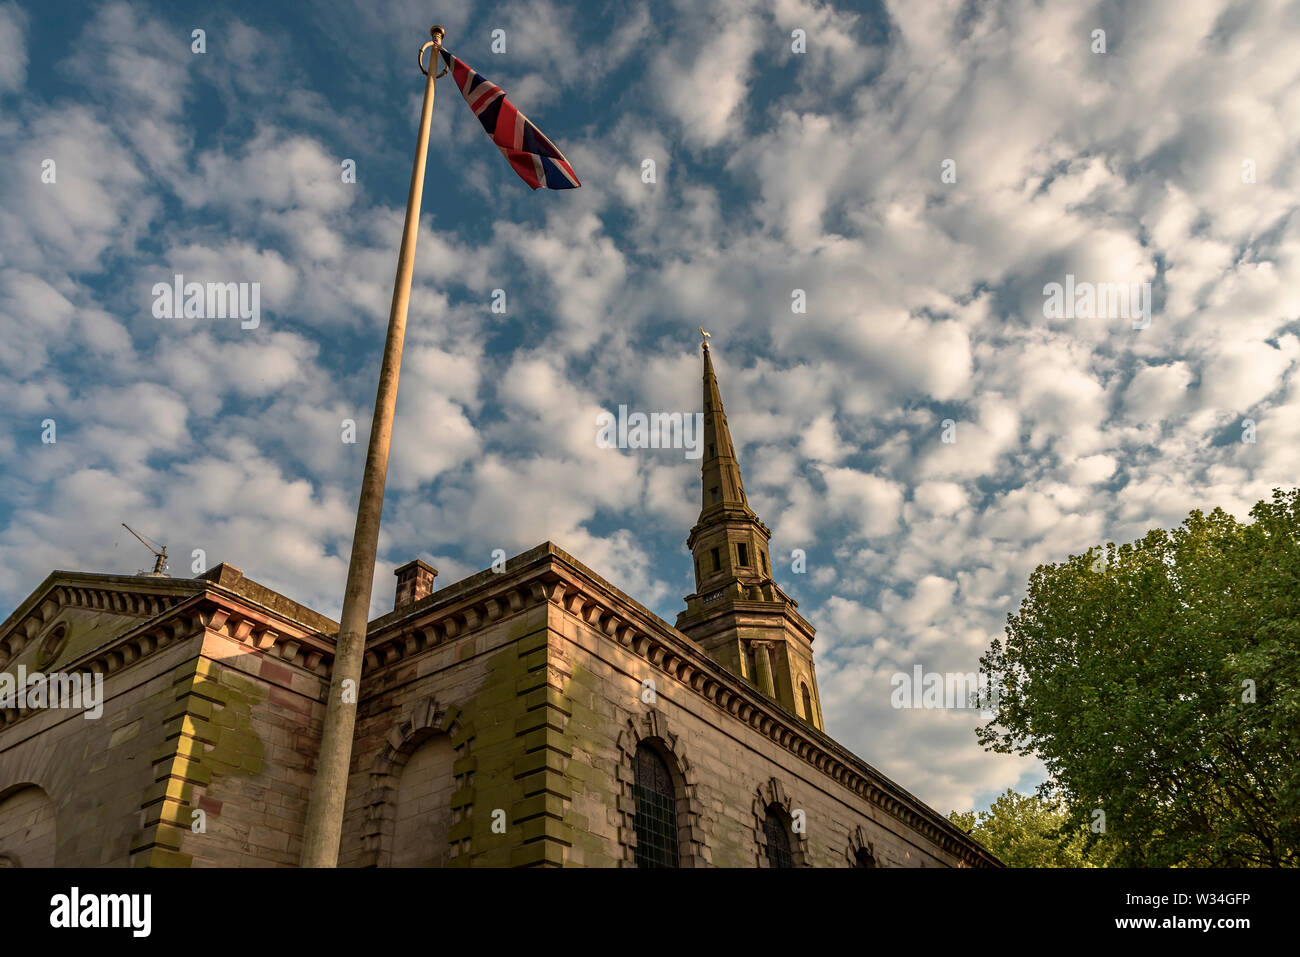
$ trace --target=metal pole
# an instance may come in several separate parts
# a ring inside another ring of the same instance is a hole
[[[303,867],[337,867],[374,571],[417,236],[439,51],[445,33],[439,25],[430,29],[432,40],[419,51],[432,47],[427,71],[426,87],[393,294],[357,516],[317,767],[311,790],[304,836]]]

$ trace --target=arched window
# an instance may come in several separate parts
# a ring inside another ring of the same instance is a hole
[[[775,805],[769,805],[766,811],[764,822],[764,831],[766,842],[766,856],[769,867],[776,868],[790,868],[794,866],[786,814]]]
[[[634,823],[637,838],[635,861],[637,867],[656,867],[675,868],[679,866],[679,840],[676,809],[676,791],[670,771],[663,759],[651,746],[643,742],[638,744],[635,756],[633,794],[636,809]]]
[[[24,785],[8,790],[0,799],[0,859],[0,866],[49,868],[55,866],[56,828],[55,805],[45,791],[34,785]]]
[[[448,734],[435,734],[424,742],[410,755],[402,769],[397,789],[391,863],[395,867],[446,867],[450,860],[448,837],[451,821],[450,799],[454,788],[453,765],[457,756]]]
[[[814,716],[812,702],[810,692],[807,684],[801,681],[801,689],[804,712],[805,719],[811,724],[814,720]]]

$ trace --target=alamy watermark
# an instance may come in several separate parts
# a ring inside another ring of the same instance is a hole
[[[989,718],[995,716],[998,707],[999,689],[997,679],[983,673],[927,672],[918,663],[910,672],[897,672],[891,676],[891,706],[896,709],[908,709],[978,710],[982,717]]]
[[[1050,282],[1043,287],[1044,302],[1043,311],[1044,317],[1050,319],[1070,319],[1119,318],[1130,319],[1135,330],[1148,328],[1151,317],[1151,283],[1108,283],[1076,282],[1074,274],[1066,274],[1064,283]]]
[[[154,300],[152,309],[154,317],[162,319],[196,318],[201,319],[239,318],[243,329],[256,329],[260,324],[260,282],[185,282],[183,274],[175,274],[172,283],[160,282],[151,287]]]
[[[618,415],[607,411],[601,412],[596,418],[596,443],[599,448],[642,449],[685,449],[686,459],[700,459],[703,449],[704,413],[659,413],[627,412],[627,405],[618,405]]]
[[[28,673],[25,665],[18,665],[17,674],[0,673],[0,708],[37,709],[68,709],[85,711],[84,718],[88,720],[101,718],[103,712],[103,687],[104,677],[102,673],[89,674],[56,672],[47,675],[41,672]]]
[[[147,893],[114,894],[104,893],[83,893],[78,886],[72,886],[67,894],[57,894],[51,897],[50,927],[57,929],[104,928],[111,929],[116,928],[129,929],[136,938],[149,937],[151,932],[151,895]]]

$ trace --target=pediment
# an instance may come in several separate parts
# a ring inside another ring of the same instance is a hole
[[[55,572],[0,626],[0,670],[10,671],[22,663],[29,672],[57,670],[63,663],[76,660],[123,633],[163,613],[203,589],[203,583],[192,580],[98,575]]]

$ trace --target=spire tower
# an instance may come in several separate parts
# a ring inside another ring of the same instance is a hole
[[[702,460],[702,509],[686,543],[694,558],[696,592],[686,597],[687,609],[678,616],[677,626],[726,668],[747,679],[759,690],[820,731],[823,726],[812,655],[813,627],[796,612],[797,603],[782,591],[772,578],[769,548],[770,531],[749,506],[708,343],[709,335],[702,330],[704,441]]]

